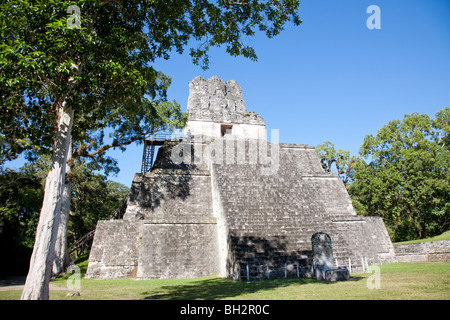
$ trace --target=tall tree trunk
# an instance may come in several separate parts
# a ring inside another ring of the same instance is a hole
[[[67,158],[67,151],[70,146],[70,140],[74,114],[72,109],[65,100],[58,109],[58,119],[51,167],[47,176],[43,204],[37,229],[35,242],[30,262],[30,266],[25,285],[21,298],[23,300],[47,300],[49,297],[49,283],[54,256],[54,252],[59,222],[60,218],[61,204],[60,200],[64,183]]]
[[[70,180],[66,178],[63,188],[61,199],[61,206],[60,219],[55,246],[55,256],[53,264],[52,275],[58,275],[64,272],[64,270],[71,264],[70,256],[68,252],[67,241],[68,224],[70,209],[71,200],[72,184]],[[68,150],[67,159],[70,159],[72,156],[72,147],[70,142]],[[71,172],[71,167],[66,163],[65,174],[66,172],[66,177],[69,172]]]

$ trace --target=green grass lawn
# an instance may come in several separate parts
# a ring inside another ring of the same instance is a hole
[[[415,299],[450,300],[450,263],[440,262],[430,262],[428,263],[399,263],[387,264],[380,266],[380,289],[367,289],[367,281],[371,274],[352,274],[351,280],[331,283],[302,278],[298,279],[284,279],[248,282],[237,282],[216,277],[176,280],[158,280],[138,281],[131,279],[105,280],[81,279],[81,296],[67,297],[68,290],[50,290],[50,299],[97,300],[144,299],[161,300],[184,299],[238,299],[253,300],[270,299],[284,300],[319,299],[376,300]],[[0,291],[0,299],[20,299],[21,290]],[[51,284],[63,288],[67,287],[67,279],[52,280]]]
[[[400,244],[415,243],[424,242],[435,241],[450,240],[450,230],[445,232],[440,235],[433,237],[422,239],[407,241],[392,243],[395,244]]]

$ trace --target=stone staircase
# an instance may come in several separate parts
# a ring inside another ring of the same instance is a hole
[[[328,232],[333,240],[334,253],[339,265],[347,265],[350,258],[353,271],[364,271],[366,261],[370,264],[380,264],[380,252],[384,252],[388,255],[392,254],[392,247],[381,219],[356,216],[344,185],[336,175],[323,173],[322,169],[313,163],[319,163],[316,155],[307,146],[281,145],[280,152],[280,166],[274,175],[260,175],[262,165],[236,165],[216,164],[212,166],[212,173],[215,177],[222,202],[223,213],[229,229],[230,245],[230,259],[234,264],[233,270],[249,265],[254,269],[263,269],[268,264],[275,269],[284,271],[285,265],[295,266],[299,259],[311,252],[311,237],[316,231]],[[260,272],[255,272],[260,278],[265,276]]]

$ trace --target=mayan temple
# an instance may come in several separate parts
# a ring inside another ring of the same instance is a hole
[[[361,272],[366,266],[390,261],[394,256],[393,247],[382,219],[378,217],[365,217],[356,215],[345,187],[337,174],[324,173],[315,149],[309,145],[280,143],[278,131],[266,132],[264,119],[259,115],[246,110],[241,87],[234,81],[225,82],[215,76],[207,80],[197,76],[189,85],[190,91],[187,110],[189,116],[183,137],[147,142],[146,147],[150,147],[142,173],[135,173],[128,199],[126,211],[122,219],[99,221],[95,233],[86,277],[102,279],[129,277],[141,279],[189,278],[217,275],[238,280],[247,280],[306,275],[311,266],[312,235],[318,232],[326,233],[331,238],[333,259],[336,265],[346,266],[353,272]],[[160,146],[153,162],[153,144]]]

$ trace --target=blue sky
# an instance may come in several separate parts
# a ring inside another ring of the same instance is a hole
[[[215,74],[225,81],[234,79],[242,88],[247,111],[254,111],[264,118],[267,129],[279,129],[280,142],[316,145],[324,141],[332,141],[338,149],[348,150],[356,155],[365,135],[373,134],[387,122],[413,112],[425,113],[431,116],[450,104],[450,0],[302,0],[300,6],[299,14],[303,22],[298,28],[290,24],[280,35],[268,40],[263,34],[247,39],[247,43],[255,48],[258,58],[257,62],[242,58],[228,57],[223,47],[210,51],[210,68],[206,72],[192,63],[187,51],[182,55],[174,53],[169,61],[157,61],[155,68],[172,77],[172,84],[168,92],[168,99],[180,102],[183,111],[186,110],[189,91],[188,82],[199,75],[207,79]],[[140,171],[143,147],[132,145],[123,153],[118,150],[109,154],[118,159],[120,173],[111,179],[130,186],[134,173]],[[365,24],[370,15],[366,11],[369,5],[377,5],[381,11],[381,29],[369,30]]]

